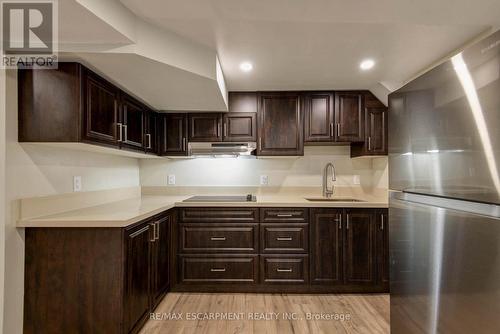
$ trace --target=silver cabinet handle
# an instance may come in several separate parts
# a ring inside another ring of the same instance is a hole
[[[217,131],[216,136],[219,137],[220,135],[220,130],[221,126],[220,122],[218,122],[217,127]]]
[[[333,137],[334,135],[334,123],[332,123],[334,122],[330,123],[330,136]]]
[[[277,268],[276,271],[279,272],[292,272],[294,271],[290,268]]]
[[[342,217],[340,214],[337,219],[335,221],[339,223],[339,228],[341,231],[342,227]]]
[[[122,127],[123,129],[123,124],[121,123],[117,123],[119,136],[118,142],[122,142],[123,140],[123,132],[121,131],[123,131]]]
[[[337,137],[340,137],[340,127],[341,127],[340,123],[337,123]]]
[[[127,136],[127,125],[123,125],[124,133],[124,142],[127,142],[128,141]]]
[[[348,214],[346,214],[346,229],[350,229],[349,228],[350,215]]]
[[[156,225],[155,223],[151,223],[150,226],[153,228],[152,237],[150,240],[150,242],[154,242],[156,239]]]
[[[385,215],[381,214],[381,230],[384,230],[384,222],[385,224],[384,220],[384,216]]]
[[[152,148],[151,145],[151,136],[150,134],[146,134],[147,143],[148,143],[147,145],[147,149],[151,149]]]
[[[291,241],[294,239],[291,237],[277,237],[276,240],[279,241]]]
[[[158,222],[154,223],[156,224],[156,240],[159,240],[160,232],[160,223]]]
[[[226,237],[211,237],[210,240],[213,241],[225,241],[226,239]]]
[[[186,151],[186,139],[187,138],[183,137],[182,142],[182,150],[185,151]]]
[[[210,271],[213,272],[224,272],[227,270],[224,268],[211,268]]]
[[[368,139],[368,151],[371,151],[371,136],[369,136]]]
[[[262,138],[259,138],[259,151],[262,151]]]
[[[291,217],[294,215],[290,214],[277,214],[277,217]]]
[[[227,137],[227,123],[225,122],[223,126],[224,126],[224,136]]]

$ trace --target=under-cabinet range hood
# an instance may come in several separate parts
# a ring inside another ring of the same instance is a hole
[[[256,142],[234,143],[210,142],[190,142],[188,145],[189,156],[194,157],[220,158],[233,157],[245,157],[249,158],[256,156],[252,153],[256,150]]]

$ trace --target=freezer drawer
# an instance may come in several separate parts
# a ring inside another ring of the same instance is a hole
[[[392,193],[390,200],[390,248],[391,334],[432,333],[476,333],[497,333],[500,326],[500,222],[498,205],[481,205],[476,203],[400,193]],[[462,211],[470,209],[476,213]]]

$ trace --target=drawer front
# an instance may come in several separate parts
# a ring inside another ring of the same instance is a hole
[[[255,223],[259,221],[258,208],[201,208],[182,208],[180,211],[180,222],[192,223],[215,222],[224,223],[222,222],[241,223]]]
[[[261,222],[265,223],[266,222],[289,222],[306,223],[308,220],[308,209],[304,208],[262,208],[261,211]]]
[[[269,284],[295,284],[308,283],[309,279],[308,264],[308,255],[286,256],[269,256],[263,255],[261,258],[261,282]]]
[[[179,251],[182,253],[195,252],[199,253],[206,252],[243,252],[256,253],[258,250],[258,243],[259,229],[258,224],[240,224],[232,225],[226,224],[219,224],[215,227],[214,224],[180,224],[179,229]]]
[[[252,256],[198,256],[180,256],[179,261],[179,278],[181,283],[239,283],[250,284],[257,283],[258,277],[258,255]]]
[[[271,223],[261,224],[261,253],[308,253],[308,242],[309,236],[307,223],[285,224],[279,223],[269,224]]]

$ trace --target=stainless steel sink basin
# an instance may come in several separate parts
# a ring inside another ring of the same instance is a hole
[[[315,202],[365,202],[365,201],[357,199],[351,198],[304,198],[308,201]]]

